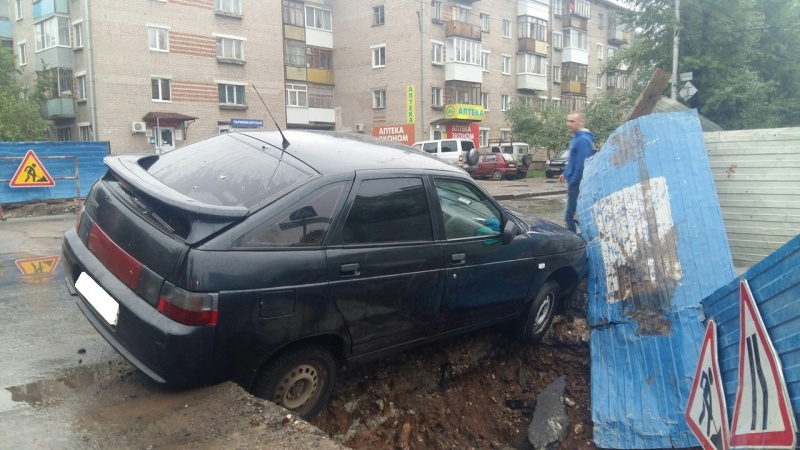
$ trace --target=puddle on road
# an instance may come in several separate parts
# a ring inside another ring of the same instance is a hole
[[[107,380],[118,374],[120,368],[115,364],[82,367],[69,370],[66,375],[58,378],[39,381],[5,388],[0,391],[0,413],[17,408],[35,407],[52,405],[60,401],[73,392],[99,383]]]
[[[28,253],[4,253],[0,255],[0,283],[6,287],[30,284],[44,283],[63,278],[64,274],[62,267],[60,255],[35,255]]]
[[[521,199],[505,200],[501,202],[520,212],[533,217],[539,217],[559,223],[560,223],[563,217],[563,213],[565,206],[565,200],[561,198],[525,198]]]

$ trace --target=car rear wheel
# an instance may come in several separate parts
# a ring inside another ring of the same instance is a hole
[[[491,174],[491,179],[497,181],[502,180],[502,173],[498,170],[494,170]]]
[[[522,162],[524,167],[527,168],[532,164],[533,160],[533,155],[529,153],[528,153],[523,157]]]
[[[277,356],[266,364],[257,377],[253,389],[253,395],[268,400],[296,413],[304,419],[308,419],[314,416],[323,409],[327,402],[333,389],[336,373],[337,364],[331,352],[323,347],[315,346],[301,346],[290,350]]]
[[[532,301],[527,315],[523,317],[517,327],[518,331],[518,338],[522,341],[526,343],[532,344],[540,342],[549,330],[552,324],[560,294],[560,289],[559,284],[552,280],[548,280],[541,287]]]
[[[554,173],[550,171],[546,171],[545,174],[546,177],[548,178],[552,178],[554,177]]]

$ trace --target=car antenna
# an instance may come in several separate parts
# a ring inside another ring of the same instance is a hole
[[[283,140],[282,143],[282,148],[284,151],[291,145],[284,135],[281,129],[278,125],[266,104],[257,89],[253,83],[251,85],[269,114],[280,134]]]

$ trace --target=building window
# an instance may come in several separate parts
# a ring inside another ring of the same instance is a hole
[[[605,24],[604,23],[605,19],[604,14],[600,13],[598,13],[598,21],[597,25],[599,29],[604,29]]]
[[[167,102],[171,101],[171,80],[162,78],[151,78],[152,96],[152,100],[157,101],[162,101]]]
[[[54,83],[55,91],[59,97],[72,96],[73,84],[73,72],[71,69],[63,68],[54,68],[49,70]]]
[[[93,140],[93,136],[92,129],[91,125],[82,125],[84,126],[79,126],[79,130],[80,138],[81,141],[91,141]]]
[[[241,0],[215,0],[215,11],[236,15],[242,15],[241,4]]]
[[[552,10],[555,16],[561,16],[563,11],[563,5],[562,0],[552,0]]]
[[[306,56],[308,67],[311,68],[329,70],[333,70],[332,57],[332,48],[312,47],[308,46],[306,51],[307,57]]]
[[[27,63],[27,57],[26,52],[27,46],[26,42],[22,41],[24,42],[19,42],[17,46],[18,48],[18,54],[19,66],[21,67],[26,65]]]
[[[561,50],[563,47],[563,37],[561,32],[555,32],[555,30],[552,34],[552,44],[554,49],[557,50]]]
[[[304,9],[303,3],[295,2],[296,1],[283,0],[283,23],[290,25],[301,27],[305,26]]]
[[[220,105],[229,105],[246,106],[245,95],[245,85],[224,84],[220,83],[218,86],[219,92],[219,101]]]
[[[306,14],[306,27],[328,31],[332,31],[331,11],[310,6],[306,6],[305,10]]]
[[[469,23],[470,10],[469,8],[459,4],[453,5],[453,10],[454,20],[465,23]]]
[[[552,67],[552,82],[555,83],[560,83],[561,81],[561,67],[557,65]]]
[[[431,62],[434,64],[443,64],[444,60],[443,58],[444,46],[442,42],[435,41],[431,41]]]
[[[531,107],[532,101],[532,97],[523,95],[519,95],[521,96],[518,96],[517,101],[529,108]]]
[[[609,46],[607,55],[609,60],[613,59],[617,51],[617,48],[610,47]]]
[[[57,128],[57,140],[60,141],[71,141],[71,128],[67,127],[63,127],[65,128]]]
[[[489,93],[481,93],[481,107],[482,105],[485,111],[489,111]]]
[[[529,16],[520,16],[519,21],[518,38],[527,38],[545,42],[547,41],[548,23],[546,20]]]
[[[296,107],[308,107],[307,92],[307,85],[287,84],[286,87],[287,96],[286,101],[287,106]]]
[[[306,47],[304,42],[289,40],[284,40],[284,47],[285,63],[290,66],[299,67],[306,67]]]
[[[216,38],[217,52],[217,57],[223,59],[230,59],[242,61],[244,60],[243,49],[244,41],[240,39],[218,37]]]
[[[379,45],[371,46],[372,52],[372,68],[380,68],[385,67],[385,44],[381,44]]]
[[[481,54],[481,65],[483,69],[484,73],[489,71],[489,60],[490,52],[488,51],[482,51]]]
[[[490,15],[485,13],[480,13],[480,24],[481,30],[482,32],[486,32],[488,33],[490,29]]]
[[[538,104],[539,108],[540,109],[538,110],[543,112],[547,110],[548,99],[545,97],[539,97],[538,100],[539,100]]]
[[[87,99],[86,94],[86,90],[85,75],[76,76],[75,84],[76,84],[77,97],[76,97],[78,101],[84,101]]]
[[[599,60],[603,60],[604,58],[604,45],[598,43],[597,46],[597,59]]]
[[[570,29],[564,36],[564,48],[577,48],[583,50],[588,51],[588,36],[586,32],[575,29]]]
[[[560,99],[556,98],[553,98],[552,100],[552,104],[553,108],[559,108],[561,105]]]
[[[533,54],[526,53],[518,56],[518,73],[526,73],[546,76],[547,72],[547,57]]]
[[[78,49],[83,48],[82,27],[82,22],[77,22],[72,25],[73,48]]]
[[[479,65],[481,56],[481,46],[480,42],[459,38],[455,38],[452,40],[453,44],[454,53],[453,61],[455,62]]]
[[[501,55],[501,73],[507,75],[509,75],[511,70],[511,56],[509,55]]]
[[[511,20],[507,19],[503,19],[502,22],[502,37],[506,38],[510,38],[511,36]]]
[[[149,27],[148,29],[149,43],[149,49],[154,51],[158,51],[169,52],[169,31],[167,28]]]
[[[506,94],[501,94],[501,102],[500,107],[501,111],[506,111],[509,109],[510,103],[510,96]]]
[[[334,109],[334,92],[332,87],[322,86],[308,86],[308,107],[317,108]]]
[[[503,141],[510,141],[511,139],[511,130],[509,129],[501,129],[501,133],[500,133],[502,142]]]
[[[596,86],[598,89],[602,89],[603,87],[603,74],[598,74],[596,80]]]
[[[375,6],[371,9],[373,9],[373,26],[385,25],[384,6],[382,5],[379,6]]]
[[[432,87],[431,94],[431,105],[434,107],[443,107],[443,91],[442,87]]]
[[[488,142],[489,130],[485,129],[480,129],[479,132],[479,146],[482,147],[488,147]]]
[[[433,0],[431,3],[431,16],[433,21],[442,21],[442,3],[441,1]]]
[[[16,0],[15,3],[15,8],[16,20],[18,20],[22,19],[22,0]]]
[[[385,109],[386,105],[386,90],[377,90],[373,92],[373,109]]]
[[[34,25],[35,40],[35,51],[39,51],[57,46],[66,47],[71,47],[70,36],[70,28],[69,19],[65,17],[53,17],[53,18],[40,22]]]

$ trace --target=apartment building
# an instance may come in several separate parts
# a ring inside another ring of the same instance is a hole
[[[539,109],[553,104],[580,110],[597,92],[628,87],[629,76],[624,67],[601,73],[608,55],[627,42],[627,34],[616,26],[614,12],[620,8],[608,0],[386,0],[369,2],[351,0],[0,0],[0,40],[14,51],[25,82],[32,83],[38,71],[48,71],[53,81],[45,115],[55,124],[58,140],[108,140],[114,153],[170,150],[187,142],[235,129],[274,129],[271,116],[281,127],[337,130],[371,134],[409,144],[417,140],[466,136],[484,145],[492,138],[507,138],[511,132],[503,114],[515,100]]]

